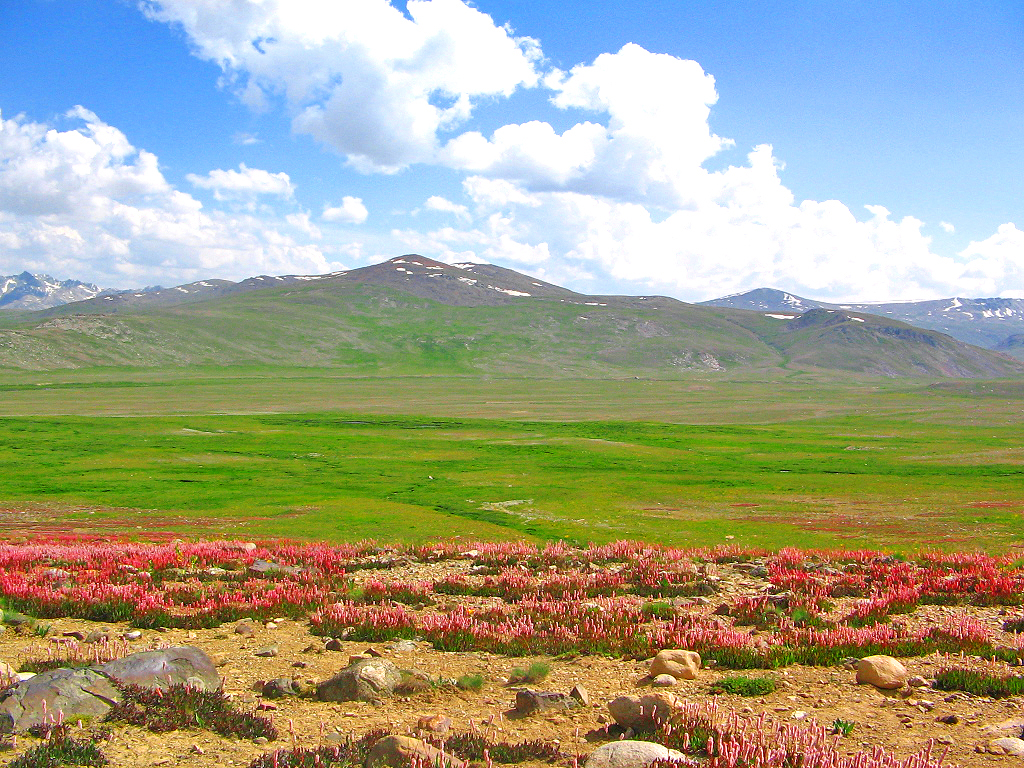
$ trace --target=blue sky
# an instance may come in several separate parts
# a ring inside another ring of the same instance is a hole
[[[490,261],[588,291],[668,294],[693,301],[768,284],[818,298],[874,300],[962,295],[1024,296],[1024,157],[1022,153],[1024,14],[1019,3],[928,3],[593,2],[568,8],[562,3],[443,0],[342,2],[211,0],[8,0],[0,10],[0,275],[28,269],[120,287],[268,273],[312,273],[352,267],[411,251],[450,261]]]

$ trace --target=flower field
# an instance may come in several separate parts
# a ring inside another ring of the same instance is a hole
[[[37,618],[70,617],[101,621],[126,621],[142,628],[206,628],[241,619],[308,618],[313,633],[352,640],[376,641],[402,637],[427,639],[439,651],[484,651],[511,656],[596,654],[641,659],[669,647],[693,649],[716,666],[735,669],[834,665],[846,658],[880,653],[902,657],[963,653],[1017,664],[1024,653],[1024,561],[980,554],[925,554],[910,560],[872,551],[753,551],[732,547],[685,550],[627,541],[583,548],[558,543],[541,546],[518,543],[441,543],[419,546],[382,546],[369,542],[346,545],[219,542],[152,544],[67,539],[54,542],[0,543],[0,599],[5,607]],[[972,610],[978,606],[999,607],[1000,623],[981,621]],[[433,567],[432,578],[408,578],[413,567]],[[454,561],[469,565],[456,574],[443,565]]]

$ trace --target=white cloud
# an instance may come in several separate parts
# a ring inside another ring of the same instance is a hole
[[[332,207],[325,206],[321,216],[324,221],[354,224],[362,224],[368,219],[368,211],[362,200],[358,197],[344,196],[340,206]]]
[[[196,55],[217,63],[244,102],[265,110],[270,99],[281,94],[292,109],[294,130],[309,134],[345,156],[359,169],[393,171],[413,163],[431,161],[437,149],[437,134],[467,120],[479,98],[509,95],[520,87],[532,87],[539,80],[534,64],[540,53],[534,40],[517,37],[463,0],[409,0],[406,15],[385,0],[325,3],[318,0],[272,0],[225,3],[189,0],[142,0],[142,7],[152,19],[180,25],[192,41]]]
[[[215,198],[219,200],[234,198],[250,198],[260,195],[267,195],[291,198],[294,192],[294,187],[287,173],[282,172],[274,173],[259,169],[250,168],[241,162],[238,171],[215,169],[205,176],[187,174],[187,180],[196,187],[213,190]]]
[[[465,205],[458,204],[440,196],[431,196],[424,202],[424,208],[430,210],[439,212],[450,213],[463,220],[471,220],[471,215],[468,209]]]
[[[955,232],[955,228],[953,224],[945,221],[940,221],[939,224],[940,228],[947,234],[951,234]]]
[[[237,132],[232,137],[233,143],[243,146],[250,146],[262,143],[262,140],[258,138],[255,134],[244,132]]]
[[[125,135],[84,108],[76,107],[65,116],[75,124],[65,131],[21,118],[0,119],[0,226],[6,234],[4,251],[0,256],[0,273],[29,269],[117,286],[159,283],[174,284],[210,276],[237,278],[259,273],[326,272],[336,268],[317,247],[282,233],[272,220],[205,209],[200,201],[172,187],[161,174],[155,155],[132,146]],[[286,181],[268,173],[270,184],[280,186]],[[247,176],[245,167],[239,177],[260,179],[259,173]]]
[[[447,143],[441,157],[452,167],[520,182],[533,191],[561,189],[644,203],[670,209],[692,206],[714,192],[711,178],[701,164],[732,143],[712,133],[708,123],[711,105],[718,101],[713,79],[695,62],[649,51],[630,43],[614,54],[602,54],[590,65],[575,66],[568,74],[555,73],[544,80],[554,91],[553,103],[562,109],[586,111],[606,116],[607,124],[583,121],[558,134],[550,124],[536,121],[501,127],[488,139],[478,132],[466,132]]]

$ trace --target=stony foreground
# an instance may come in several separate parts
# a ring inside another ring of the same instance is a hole
[[[137,629],[129,624],[57,617],[5,628],[0,635],[0,660],[17,669],[25,663],[73,653],[79,657],[114,652],[121,656],[153,648],[190,645],[210,656],[237,708],[270,716],[282,735],[276,742],[222,738],[205,729],[155,734],[137,727],[117,725],[101,748],[117,766],[246,766],[263,753],[292,745],[313,747],[385,727],[397,734],[412,734],[422,727],[447,727],[452,733],[481,729],[494,738],[512,742],[537,739],[558,742],[563,752],[584,758],[604,743],[629,733],[616,728],[607,703],[621,696],[669,693],[686,702],[712,699],[712,685],[739,672],[705,664],[695,667],[692,680],[682,671],[664,688],[653,685],[651,660],[588,655],[510,657],[483,651],[441,652],[425,641],[404,639],[369,641],[324,637],[308,619],[280,617],[228,622],[218,627]],[[775,692],[759,696],[716,695],[721,705],[749,718],[761,717],[801,725],[815,721],[829,726],[838,719],[853,724],[851,733],[838,739],[840,752],[851,753],[881,747],[901,758],[920,751],[932,743],[935,756],[947,749],[946,765],[1024,765],[1024,757],[998,753],[995,740],[1022,736],[1024,713],[1020,696],[997,700],[962,693],[933,690],[929,684],[942,669],[954,665],[1008,674],[1018,670],[1002,662],[934,653],[902,659],[906,676],[892,690],[861,682],[851,663],[814,667],[791,665],[779,669],[738,671],[752,677],[768,676],[778,682]],[[402,670],[416,670],[433,682],[408,695],[383,696],[373,701],[320,701],[314,695],[318,686],[349,665],[352,657],[379,656]],[[710,616],[724,604],[763,595],[770,586],[760,565],[737,562],[706,570],[715,592],[676,602],[683,609]],[[384,569],[360,571],[351,576],[356,584],[379,583],[384,574],[402,584],[451,578],[480,579],[473,555],[428,562],[405,558]],[[901,622],[940,622],[959,610],[1007,644],[1017,642],[1017,636],[1002,631],[1008,612],[1005,607],[921,605]],[[527,715],[516,709],[518,691],[524,688],[560,694],[583,688],[587,706],[546,710]],[[537,661],[551,667],[545,679],[524,685],[508,686],[510,676]],[[38,742],[29,735],[3,739],[12,758]],[[484,684],[478,692],[444,684],[468,675],[481,675]],[[300,696],[279,696],[267,682],[290,678]],[[453,595],[430,610],[439,611],[480,598]]]

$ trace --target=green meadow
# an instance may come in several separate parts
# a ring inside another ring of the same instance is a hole
[[[611,540],[634,537],[668,544],[923,549],[977,549],[1004,551],[1024,545],[1024,447],[1021,440],[1024,384],[1008,381],[904,381],[793,376],[774,381],[705,377],[671,380],[588,380],[415,377],[353,378],[300,369],[221,369],[189,373],[101,371],[8,375],[0,383],[0,524],[12,530],[184,535],[421,541],[440,538]]]

